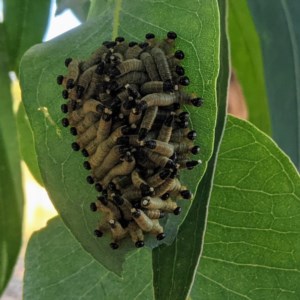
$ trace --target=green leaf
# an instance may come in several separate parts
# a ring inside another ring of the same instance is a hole
[[[202,243],[206,221],[208,206],[213,180],[217,156],[223,133],[226,115],[226,104],[229,73],[228,48],[228,43],[226,35],[226,1],[219,0],[220,22],[220,70],[217,83],[218,107],[218,114],[215,135],[214,153],[210,160],[205,174],[199,186],[194,200],[184,223],[180,226],[177,237],[170,246],[161,246],[153,250],[154,283],[156,299],[186,299],[191,288],[199,260],[202,248]]]
[[[300,295],[300,217],[300,177],[290,160],[276,145],[270,138],[260,131],[250,123],[229,117],[219,156],[205,237],[204,249],[192,294],[192,299],[299,299]]]
[[[37,160],[37,156],[35,151],[33,135],[30,125],[23,103],[21,102],[18,109],[17,116],[17,123],[19,140],[20,146],[20,150],[22,158],[25,162],[29,169],[31,173],[39,184],[43,187],[43,182],[41,176]]]
[[[12,69],[18,73],[20,59],[27,49],[33,45],[41,42],[47,26],[51,0],[45,0],[34,1],[26,0],[4,0],[4,25],[6,30],[9,53],[10,61],[10,70]]]
[[[0,294],[2,293],[10,277],[20,249],[22,236],[22,225],[23,201],[20,166],[20,160],[18,148],[17,134],[14,116],[12,109],[12,99],[10,89],[10,80],[8,74],[8,56],[6,50],[2,47],[6,46],[2,23],[0,24],[0,80],[1,84],[0,91],[0,153],[1,160],[0,175]]]
[[[126,260],[121,278],[108,271],[83,250],[81,246],[67,229],[64,225],[60,218],[56,217],[49,222],[47,227],[34,234],[29,241],[25,259],[24,294],[24,300],[71,299],[84,299],[119,300],[134,299],[147,300],[154,299],[153,294],[151,260],[151,252],[146,249],[141,249],[133,253]]]
[[[265,0],[265,1],[248,0],[248,4],[254,20],[260,38],[263,54],[265,73],[265,77],[270,109],[272,125],[273,138],[279,145],[290,157],[299,170],[300,168],[300,118],[299,114],[300,100],[300,23],[299,15],[300,11],[300,1],[288,1],[284,0],[280,1]]]
[[[264,132],[270,135],[271,131],[269,111],[264,78],[264,73],[261,49],[258,35],[255,28],[249,9],[247,5],[247,0],[241,0],[239,1],[229,0],[229,14],[228,23],[231,52],[232,65],[242,86],[245,98],[247,103],[249,115],[249,121],[251,122]]]
[[[188,184],[189,188],[194,192],[206,168],[206,163],[212,154],[215,121],[216,115],[216,81],[218,73],[218,14],[215,1],[202,0],[190,2],[189,9],[185,9],[181,1],[174,1],[171,6],[167,1],[157,3],[134,1],[108,1],[104,6],[98,1],[93,2],[88,21],[74,30],[47,43],[33,47],[24,56],[21,66],[21,83],[25,107],[33,130],[40,169],[44,183],[55,206],[65,223],[87,251],[110,270],[120,273],[122,262],[129,250],[133,248],[131,241],[124,241],[118,251],[112,253],[109,247],[108,236],[99,241],[93,236],[93,231],[97,223],[97,216],[89,211],[89,203],[95,199],[97,194],[93,187],[87,186],[85,178],[88,172],[81,167],[84,159],[81,155],[73,153],[70,146],[73,138],[67,131],[61,127],[60,121],[63,116],[60,109],[61,88],[56,85],[56,76],[66,72],[63,62],[68,57],[86,58],[103,41],[110,39],[112,35],[123,35],[128,39],[143,40],[146,32],[153,32],[158,36],[162,37],[170,30],[178,31],[177,48],[185,50],[186,58],[183,65],[192,82],[188,89],[204,97],[206,101],[203,109],[188,108],[192,113],[192,126],[198,133],[197,144],[203,145],[203,151],[200,158],[205,162],[201,167],[189,172],[182,174],[182,181]],[[170,243],[175,236],[178,225],[184,218],[188,210],[189,202],[183,203],[184,211],[179,217],[172,216],[168,219],[165,232],[168,236],[165,241]],[[146,244],[151,247],[155,246],[159,243],[153,238],[149,239]]]

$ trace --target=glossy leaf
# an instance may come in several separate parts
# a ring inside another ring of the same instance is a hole
[[[113,36],[122,35],[128,39],[143,40],[145,33],[152,32],[162,37],[170,30],[177,31],[178,37],[177,47],[185,51],[186,58],[183,65],[192,82],[188,89],[205,98],[205,106],[199,110],[188,108],[192,115],[192,127],[197,130],[199,137],[196,143],[202,145],[203,152],[200,157],[204,162],[202,166],[190,172],[182,173],[182,183],[187,183],[190,189],[194,191],[205,170],[207,161],[212,154],[212,150],[216,110],[216,105],[215,101],[216,93],[215,89],[218,70],[218,14],[215,1],[202,0],[190,2],[189,9],[185,9],[181,1],[174,1],[171,5],[166,1],[157,3],[134,1],[123,2],[119,1],[111,2],[93,1],[88,21],[74,30],[47,43],[31,48],[23,58],[21,66],[21,83],[25,107],[33,129],[39,164],[44,183],[55,206],[65,223],[87,251],[109,269],[120,274],[122,264],[128,251],[133,248],[131,241],[124,241],[118,251],[113,253],[109,247],[109,236],[97,241],[93,235],[93,231],[97,223],[98,216],[90,212],[89,203],[95,199],[97,194],[94,188],[87,186],[85,178],[88,173],[82,166],[84,159],[80,154],[72,152],[70,145],[73,139],[66,129],[61,127],[60,122],[63,116],[60,110],[61,101],[61,88],[56,85],[56,76],[66,72],[63,61],[68,57],[87,58],[93,50],[97,48],[101,42],[109,39]],[[188,210],[187,201],[183,212],[179,217],[171,216],[167,222],[166,229],[167,236],[166,242],[171,242],[175,235],[178,224],[182,221]],[[153,238],[149,239],[146,244],[151,247],[156,246],[158,242]]]
[[[213,192],[211,199],[203,253],[198,270],[192,293],[192,299],[299,299],[300,293],[300,229],[300,176],[289,159],[277,146],[273,141],[250,123],[229,117],[220,151]]]
[[[19,149],[18,146],[16,126],[12,108],[12,99],[10,89],[10,80],[8,74],[8,55],[5,48],[6,42],[2,24],[0,24],[0,80],[1,84],[0,89],[0,153],[1,160],[0,173],[0,294],[2,293],[9,279],[16,261],[21,244],[22,232],[23,197],[22,192]]]
[[[299,17],[300,11],[300,1],[288,1],[284,0],[280,1],[264,0],[266,1],[248,0],[248,4],[254,20],[259,35],[263,53],[265,79],[269,101],[272,125],[273,138],[279,145],[290,157],[299,170],[300,168],[300,108],[300,38],[300,21]]]
[[[30,125],[23,103],[21,102],[18,109],[17,116],[17,123],[21,155],[23,159],[28,167],[31,173],[39,184],[43,186],[43,182],[41,176],[38,164],[37,159],[34,143],[33,134]]]
[[[238,0],[240,1],[229,0],[229,12],[228,23],[230,43],[232,64],[233,68],[242,87],[248,108],[249,120],[251,122],[264,132],[270,135],[271,133],[270,119],[268,101],[266,94],[262,56],[259,38],[250,12],[247,4],[247,0]]]
[[[24,52],[33,45],[41,42],[47,26],[51,0],[28,1],[18,0],[4,0],[4,24],[7,36],[7,40],[10,60],[10,70],[12,69],[18,73],[19,63]]]
[[[56,217],[49,222],[47,227],[34,234],[29,243],[26,254],[25,263],[24,294],[24,300],[51,300],[56,298],[61,299],[87,299],[115,300],[132,299],[149,300],[154,299],[153,295],[151,262],[151,252],[146,249],[141,249],[128,256],[124,264],[124,270],[121,278],[110,272],[102,266],[87,253],[83,250],[81,246],[64,225],[60,218]]]
[[[170,246],[161,246],[153,250],[154,283],[156,299],[186,299],[187,296],[192,286],[195,274],[199,261],[203,244],[204,232],[213,180],[219,146],[221,142],[226,116],[227,91],[229,74],[228,45],[226,34],[226,1],[219,0],[220,22],[220,70],[217,83],[218,107],[218,114],[215,135],[214,153],[210,160],[205,174],[199,186],[194,200],[187,216],[184,222],[180,227],[176,238]]]

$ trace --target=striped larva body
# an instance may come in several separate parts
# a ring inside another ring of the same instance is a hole
[[[145,147],[146,147],[159,154],[163,156],[170,157],[174,154],[174,146],[171,144],[157,140],[149,140],[145,142]]]
[[[162,49],[155,47],[153,48],[152,48],[150,53],[154,59],[156,65],[161,79],[163,81],[167,81],[172,82],[172,77],[168,62],[166,57],[165,54]]]
[[[170,168],[172,169],[176,167],[176,165],[172,160],[167,157],[154,152],[149,149],[144,149],[142,150],[146,153],[145,154],[154,164],[163,168]]]
[[[138,133],[139,139],[140,140],[141,140],[145,139],[148,133],[148,132],[151,128],[155,119],[158,109],[158,107],[156,106],[151,106],[153,107],[149,107],[146,111],[144,117],[140,126],[139,135]]]
[[[136,247],[139,248],[144,246],[144,237],[143,232],[139,226],[134,222],[130,222],[128,226],[128,231],[132,240],[135,244]]]
[[[176,202],[173,201],[168,199],[169,200],[164,201],[157,197],[146,197],[141,200],[141,206],[148,209],[155,210],[162,210],[166,212],[170,212],[171,213],[178,210],[178,206],[177,206]]]
[[[166,214],[162,211],[158,209],[144,209],[144,213],[151,219],[160,219],[164,217],[165,215]]]
[[[126,60],[138,58],[140,55],[144,50],[136,43],[129,43],[129,46],[127,50],[126,51],[124,56]]]
[[[71,59],[73,60],[68,64],[68,74],[66,78],[66,83],[65,85],[67,89],[72,89],[76,83],[80,74],[81,70],[80,71],[81,63],[81,62],[75,59]]]
[[[99,125],[99,121],[90,126],[86,131],[79,136],[77,137],[76,142],[80,147],[82,149],[86,146],[87,146],[90,141],[95,138],[97,134],[97,130]]]
[[[117,195],[113,195],[113,199],[116,204],[117,202],[117,206],[118,205],[122,212],[123,218],[128,221],[132,220],[132,217],[131,212],[132,206],[130,202],[127,199]]]
[[[98,146],[95,153],[89,158],[89,162],[92,167],[94,168],[101,164],[113,146],[115,146],[118,139],[119,138],[128,132],[128,128],[130,131],[130,127],[125,126],[117,128],[115,131],[112,132],[108,138],[98,145]]]
[[[79,78],[77,88],[77,95],[79,99],[82,98],[84,92],[88,87],[89,86],[94,73],[95,73],[97,66],[93,66],[91,67],[85,71],[84,72]]]
[[[159,132],[157,139],[159,141],[169,143],[170,140],[172,135],[173,130],[173,126],[172,128],[174,118],[173,114],[170,114],[165,120],[165,121],[162,126]]]
[[[116,205],[114,205],[111,201],[107,200],[104,196],[100,196],[96,202],[97,210],[107,214],[108,217],[114,219],[114,218],[119,219],[121,216],[120,212]]]
[[[135,166],[135,161],[134,157],[130,156],[131,157],[118,164],[112,168],[102,180],[100,180],[101,185],[102,185],[105,189],[112,180],[114,178],[117,176],[127,175],[131,173],[133,170]]]
[[[112,237],[114,241],[115,242],[119,241],[124,238],[127,234],[127,230],[124,229],[118,221],[114,219],[111,219],[107,222],[109,223],[112,234]]]
[[[140,56],[140,58],[144,65],[147,73],[151,81],[159,81],[160,79],[160,78],[156,65],[155,65],[153,57],[147,52],[143,52]]]
[[[144,72],[145,70],[144,64],[143,64],[141,60],[133,58],[134,59],[129,59],[121,63],[114,67],[109,70],[109,75],[113,76],[113,77],[122,75],[126,74],[130,72]]]
[[[91,126],[100,119],[99,113],[89,112],[87,114],[86,112],[84,119],[79,122],[76,124],[76,128],[77,132],[81,134],[82,133],[84,132]]]
[[[149,82],[145,82],[141,87],[141,93],[144,95],[155,93],[168,93],[173,92],[174,86],[170,81],[147,81]]]
[[[116,84],[117,82],[117,87],[121,87],[126,85],[127,84],[136,84],[141,85],[145,83],[148,79],[148,76],[143,72],[133,71],[135,72],[130,72],[123,75],[115,79]]]
[[[108,52],[108,48],[104,45],[102,45],[102,46],[92,53],[91,57],[84,62],[82,64],[82,70],[85,71],[91,67],[92,66],[99,63],[101,60],[102,55]]]
[[[171,170],[169,169],[163,169],[163,170],[158,173],[157,173],[152,176],[147,178],[147,182],[150,186],[155,187],[156,187],[162,184],[171,173]]]
[[[92,173],[94,178],[98,181],[102,179],[114,166],[120,162],[120,160],[121,156],[125,153],[126,149],[124,146],[114,146],[109,153],[104,161],[96,168],[95,167]]]

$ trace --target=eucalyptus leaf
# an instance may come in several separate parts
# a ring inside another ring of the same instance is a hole
[[[24,54],[27,49],[33,45],[41,42],[44,34],[47,27],[51,1],[49,0],[30,1],[18,0],[3,0],[4,16],[4,25],[6,30],[10,61],[10,69],[14,70],[18,74],[19,63],[23,54]]]
[[[94,189],[86,184],[85,177],[89,174],[82,166],[84,158],[71,150],[72,137],[67,130],[61,127],[60,122],[63,116],[60,110],[61,98],[61,89],[56,84],[56,75],[65,73],[64,60],[68,57],[83,59],[87,58],[102,42],[118,35],[123,35],[128,40],[142,41],[146,33],[153,32],[159,37],[164,37],[168,31],[173,30],[177,32],[177,48],[184,50],[186,58],[183,65],[192,82],[188,89],[205,98],[205,105],[202,109],[188,108],[191,113],[192,126],[198,133],[197,144],[203,145],[203,151],[200,157],[204,162],[202,166],[192,171],[183,173],[181,179],[194,192],[206,168],[206,163],[212,155],[215,123],[216,119],[216,82],[219,68],[218,61],[218,45],[219,41],[218,14],[215,1],[202,0],[190,2],[188,9],[179,1],[173,1],[171,5],[166,0],[158,3],[134,1],[123,2],[119,1],[94,1],[91,6],[88,21],[75,29],[47,43],[33,47],[24,55],[21,65],[21,84],[24,103],[33,131],[40,170],[44,183],[55,206],[65,223],[84,248],[108,269],[121,275],[121,267],[126,255],[133,250],[132,242],[128,240],[123,242],[119,250],[112,252],[109,246],[109,237],[103,237],[100,242],[93,235],[93,231],[97,223],[98,216],[90,212],[89,203],[95,199],[97,194]],[[172,216],[167,220],[166,229],[167,238],[165,242],[170,243],[175,238],[177,227],[182,221],[187,213],[189,204],[186,202],[183,213],[178,217]],[[153,238],[148,238],[145,243],[150,247],[155,247],[159,243]]]
[[[288,1],[284,0],[280,1],[267,0],[263,1],[252,0],[248,0],[248,4],[254,20],[260,39],[263,55],[265,78],[269,102],[272,126],[273,138],[279,145],[291,158],[299,171],[300,168],[300,88],[300,20],[299,16],[300,12],[300,1]]]
[[[201,259],[191,297],[197,299],[299,299],[300,295],[300,217],[300,179],[299,174],[290,160],[277,146],[271,139],[251,124],[245,121],[229,117],[220,151],[211,201],[205,237],[203,254]]]
[[[154,299],[152,283],[151,252],[146,249],[140,249],[128,256],[124,264],[124,270],[121,278],[110,272],[102,266],[85,251],[74,237],[64,225],[60,218],[56,217],[50,221],[45,228],[35,233],[30,239],[26,253],[25,262],[24,289],[24,300],[30,300],[75,299],[128,300],[134,299],[147,300]]]
[[[205,174],[198,187],[196,195],[188,214],[179,229],[177,237],[170,246],[161,246],[153,250],[153,259],[154,283],[156,299],[179,299],[186,299],[192,286],[203,246],[204,231],[205,229],[210,196],[211,192],[219,147],[221,143],[226,118],[227,98],[227,93],[229,73],[228,43],[226,33],[226,1],[220,0],[218,2],[220,14],[220,69],[217,84],[218,115],[214,143],[214,153],[210,160]]]
[[[21,102],[18,109],[17,116],[17,123],[21,155],[27,166],[37,182],[43,187],[43,182],[41,176],[37,160],[36,153],[34,146],[34,142],[32,130],[30,126],[29,122],[23,103]]]
[[[264,77],[264,70],[262,58],[262,53],[259,38],[250,12],[247,4],[247,0],[238,0],[240,1],[229,0],[229,13],[228,22],[230,43],[232,64],[235,73],[242,87],[248,108],[249,120],[251,122],[267,134],[271,135],[270,115],[269,110]]]
[[[15,120],[12,108],[12,98],[10,88],[10,80],[8,74],[8,52],[5,48],[6,44],[3,25],[0,23],[0,80],[1,84],[0,89],[0,153],[1,160],[0,171],[0,294],[2,293],[10,277],[18,255],[21,244],[22,234],[23,198],[20,165],[20,160]]]

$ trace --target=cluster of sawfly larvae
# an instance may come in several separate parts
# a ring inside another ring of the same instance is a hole
[[[192,105],[199,108],[202,104],[202,99],[183,91],[183,87],[190,83],[180,62],[185,57],[182,50],[174,51],[174,42],[177,36],[175,32],[168,32],[167,37],[158,41],[152,33],[146,34],[146,41],[142,43],[131,42],[127,43],[123,37],[118,37],[113,41],[106,41],[85,61],[67,58],[65,64],[68,70],[65,76],[61,75],[57,76],[57,83],[63,86],[62,97],[68,101],[60,107],[67,116],[61,120],[64,127],[70,127],[70,133],[76,137],[76,141],[71,145],[74,151],[80,150],[87,159],[82,166],[91,172],[86,181],[95,185],[95,189],[100,193],[96,201],[90,204],[92,212],[100,212],[101,216],[98,227],[94,232],[97,237],[101,237],[105,232],[110,232],[112,240],[110,244],[112,249],[117,249],[121,240],[129,236],[137,247],[144,247],[144,233],[150,233],[156,236],[157,240],[165,239],[164,229],[158,221],[170,212],[177,215],[182,211],[177,203],[181,199],[192,199],[192,194],[180,181],[179,174],[182,169],[191,169],[200,164],[200,160],[190,159],[190,155],[199,153],[200,147],[193,144],[197,133],[189,128],[189,113],[182,109],[183,105]]]

